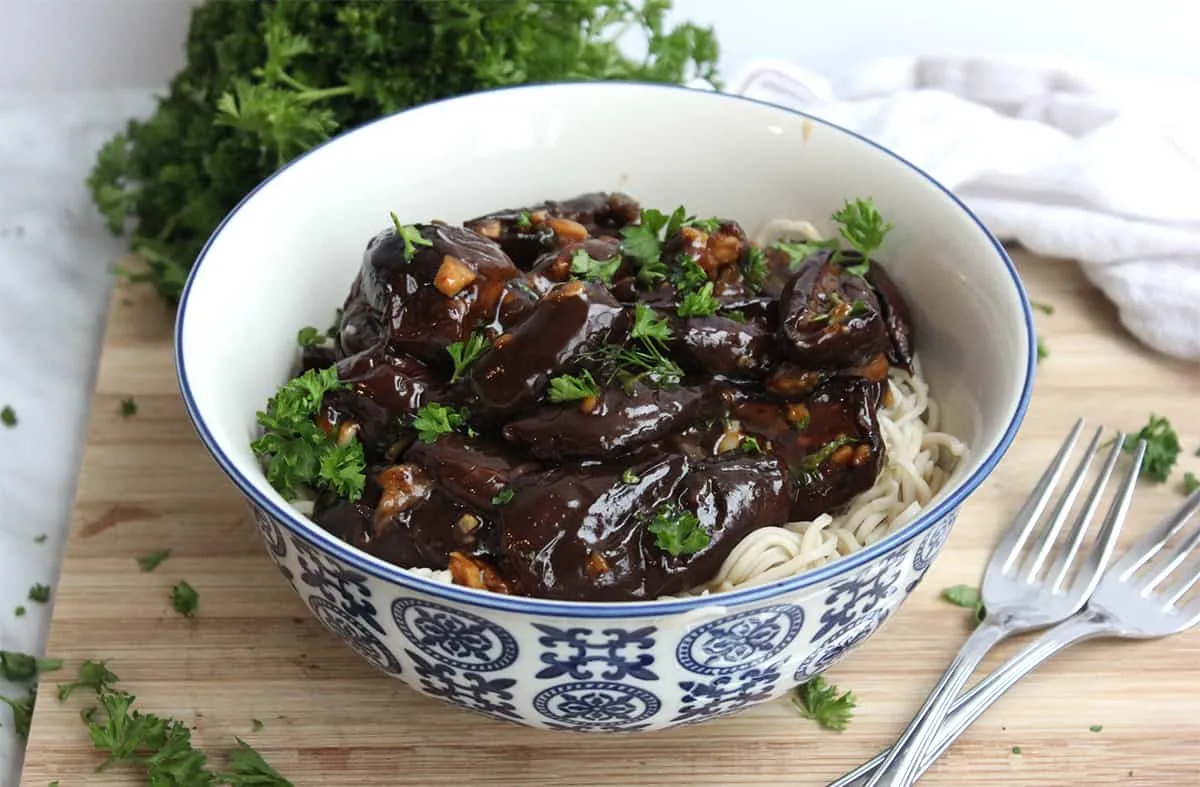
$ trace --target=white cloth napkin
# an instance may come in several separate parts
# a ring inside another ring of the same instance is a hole
[[[868,136],[918,165],[960,195],[1000,240],[1016,241],[1039,255],[1080,260],[1087,277],[1117,305],[1122,323],[1145,344],[1174,357],[1200,361],[1200,103],[1200,83],[1154,81],[1111,73],[1076,63],[958,57],[884,59],[867,65],[836,90],[825,79],[785,62],[762,60],[751,64],[726,88],[731,92],[803,110]]]

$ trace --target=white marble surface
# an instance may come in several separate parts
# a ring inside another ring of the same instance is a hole
[[[131,114],[143,114],[152,106],[145,90],[101,93],[71,93],[49,97],[0,91],[0,406],[11,405],[19,418],[15,428],[0,427],[0,649],[41,654],[53,605],[27,601],[28,588],[37,583],[55,586],[74,493],[113,264],[122,245],[109,235],[92,206],[84,182],[98,146],[120,127]],[[0,785],[16,785],[22,757],[23,743],[15,736],[7,708],[0,709]],[[0,680],[0,692],[11,697],[25,692]],[[28,610],[21,618],[14,614],[19,604]],[[43,544],[34,540],[45,533]]]

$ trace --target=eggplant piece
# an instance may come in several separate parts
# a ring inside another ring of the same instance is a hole
[[[392,229],[378,235],[368,244],[360,277],[362,295],[383,318],[390,347],[394,350],[444,367],[449,363],[444,349],[451,343],[466,340],[475,329],[495,322],[497,308],[507,282],[520,273],[497,244],[468,229],[442,224],[424,224],[405,229],[420,236],[401,237]]]
[[[557,244],[554,231],[545,223],[546,215],[544,211],[515,209],[495,212],[464,222],[465,227],[497,243],[517,267],[524,271],[530,270],[537,258]]]
[[[681,347],[691,361],[691,366],[712,374],[735,378],[752,378],[764,376],[776,363],[774,337],[768,331],[751,322],[739,322],[724,316],[696,317],[686,319],[678,335]]]
[[[789,464],[795,481],[791,514],[794,519],[809,520],[823,513],[838,513],[857,495],[874,485],[886,459],[885,447],[879,427],[877,413],[886,383],[869,381],[859,376],[832,379],[805,403],[809,418],[797,445],[803,455],[791,454]]]
[[[506,425],[502,431],[505,439],[522,447],[538,459],[556,461],[568,457],[604,458],[654,440],[684,428],[704,417],[714,399],[705,389],[693,387],[658,389],[639,381],[628,392],[622,388],[607,388],[600,396],[593,399],[546,407]]]
[[[891,342],[887,355],[889,362],[911,372],[912,368],[914,339],[909,307],[902,293],[881,263],[872,260],[866,272],[866,279],[873,287],[881,308],[883,317]]]
[[[356,392],[378,404],[393,418],[415,413],[425,402],[441,399],[442,387],[440,379],[429,367],[412,357],[393,353],[382,343],[365,351],[343,359],[337,364],[338,378],[343,382],[350,384]]]
[[[563,371],[583,352],[610,339],[623,340],[629,323],[620,306],[599,282],[572,281],[557,286],[539,302],[527,319],[495,341],[492,346],[469,370],[471,388],[485,409],[495,413],[512,414],[538,401],[547,387],[550,377]]]
[[[357,354],[378,345],[384,338],[384,330],[381,315],[366,298],[362,291],[362,278],[361,273],[356,277],[343,307],[337,335],[337,346],[339,353],[339,359]]]
[[[599,262],[611,263],[618,260],[621,255],[620,243],[616,238],[602,237],[569,243],[556,250],[545,253],[533,264],[532,273],[537,274],[554,283],[561,283],[570,280],[575,273],[575,278],[585,278],[573,269],[576,256],[581,252],[592,260]],[[626,260],[620,260],[610,276],[609,281],[622,276],[628,276],[631,272],[631,266]]]
[[[826,371],[807,369],[788,362],[784,362],[775,367],[764,383],[764,387],[767,392],[782,399],[791,401],[802,400],[810,395],[832,375]]]
[[[834,369],[861,364],[890,347],[890,340],[875,292],[864,278],[847,272],[827,251],[809,257],[785,287],[780,299],[780,336],[796,364],[812,369]]]
[[[560,201],[549,200],[544,203],[544,208],[550,216],[568,219],[577,222],[585,227],[591,235],[604,235],[618,237],[620,228],[637,223],[640,217],[640,206],[638,202],[627,195],[617,192],[611,193],[595,192]]]
[[[583,601],[620,601],[652,598],[659,594],[647,575],[648,564],[656,560],[651,543],[645,536],[644,513],[672,500],[680,479],[691,469],[691,462],[680,455],[665,455],[640,465],[629,465],[631,483],[625,483],[621,467],[597,465],[555,469],[522,477],[513,484],[514,498],[499,510],[497,522],[499,541],[497,549],[501,571],[528,595],[544,598]]]
[[[521,475],[539,469],[537,465],[508,450],[503,446],[473,441],[469,442],[460,435],[452,433],[440,436],[434,443],[415,442],[405,455],[405,461],[422,466],[439,488],[450,498],[475,510],[488,511],[497,507],[492,500]]]

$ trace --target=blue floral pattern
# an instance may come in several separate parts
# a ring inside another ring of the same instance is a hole
[[[914,571],[923,574],[932,562],[946,541],[955,521],[956,511],[947,515],[936,525],[930,531],[923,539],[914,552],[912,567]]]
[[[901,548],[876,562],[869,564],[857,574],[834,584],[825,599],[826,607],[820,618],[820,625],[809,641],[814,643],[827,637],[832,639],[855,627],[877,610],[891,608],[886,602],[899,591],[897,585],[904,573],[904,564],[907,553],[907,548]]]
[[[804,616],[802,608],[783,603],[734,614],[696,627],[681,640],[676,650],[676,659],[688,671],[704,675],[721,675],[730,674],[767,661],[781,652],[792,642],[803,626]]]
[[[365,575],[344,567],[335,560],[325,555],[302,539],[293,536],[292,542],[295,549],[300,571],[299,580],[309,588],[316,591],[318,595],[309,597],[309,605],[316,611],[312,598],[323,598],[328,604],[322,607],[336,610],[342,617],[356,621],[379,635],[386,634],[377,617],[377,611],[371,599],[372,593]]]
[[[516,683],[515,679],[484,676],[471,671],[459,670],[449,665],[428,660],[419,653],[406,649],[423,692],[432,697],[441,698],[464,708],[502,720],[511,721],[521,719],[514,703],[513,687]]]
[[[827,640],[804,660],[794,673],[794,680],[798,683],[803,683],[830,668],[844,657],[852,649],[872,634],[889,616],[891,610],[879,610],[840,634]]]
[[[286,558],[288,552],[286,539],[282,528],[274,519],[256,507],[251,506],[251,511],[266,545],[273,557],[279,559]]]
[[[630,631],[623,629],[607,628],[597,633],[591,629],[579,627],[563,629],[534,622],[533,627],[542,633],[537,642],[546,649],[539,658],[546,666],[535,676],[540,679],[552,679],[566,674],[576,681],[599,677],[605,680],[620,680],[629,677],[649,681],[658,680],[658,676],[650,668],[656,658],[649,651],[654,648],[656,627],[650,626]]]
[[[600,681],[583,681],[561,684],[545,689],[534,698],[533,705],[535,710],[549,721],[551,726],[587,731],[598,730],[629,730],[645,728],[640,722],[648,721],[659,712],[662,704],[656,695],[642,688],[624,683]]]
[[[671,720],[676,723],[694,724],[712,718],[729,714],[742,709],[749,705],[766,699],[771,696],[780,677],[779,664],[752,668],[739,673],[721,675],[708,681],[681,681],[678,686],[685,692],[679,713]]]
[[[384,672],[395,675],[401,674],[402,668],[399,662],[385,643],[362,623],[362,619],[350,617],[339,607],[327,599],[317,595],[312,595],[307,600],[310,608],[314,614],[329,630],[342,639],[366,660]]]
[[[512,635],[502,627],[474,614],[429,601],[411,598],[403,598],[395,601],[392,607],[393,620],[408,640],[432,659],[452,667],[483,672],[500,670],[515,663],[518,653],[518,646]]]

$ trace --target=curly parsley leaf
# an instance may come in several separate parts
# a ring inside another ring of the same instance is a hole
[[[838,226],[839,235],[862,257],[854,265],[843,266],[845,270],[853,275],[864,276],[869,266],[870,255],[880,248],[886,236],[894,227],[891,223],[885,222],[871,199],[847,200],[842,209],[832,214],[832,219]]]
[[[436,403],[429,403],[420,408],[413,419],[412,426],[418,432],[418,436],[421,441],[427,443],[434,443],[442,434],[448,434],[465,425],[470,415],[465,408],[459,409]]]
[[[709,282],[708,273],[693,259],[685,255],[679,255],[676,260],[676,265],[667,278],[679,293],[689,293],[697,291]]]
[[[27,682],[35,680],[39,674],[59,670],[62,666],[62,661],[58,659],[41,659],[26,653],[0,650],[0,677],[13,682]]]
[[[0,701],[9,706],[13,719],[13,729],[20,738],[28,738],[34,708],[36,700],[36,687],[30,687],[25,695],[21,697],[9,697],[0,695]]]
[[[298,331],[297,338],[298,345],[302,348],[308,348],[315,347],[323,343],[326,337],[323,333],[313,326],[305,326]]]
[[[15,411],[11,405],[6,405],[2,408],[0,408],[0,423],[9,428],[15,427],[18,421]]]
[[[851,691],[846,691],[840,694],[837,686],[828,683],[823,676],[819,675],[795,688],[792,702],[803,717],[813,720],[824,729],[840,732],[844,730],[853,716],[853,712],[856,707],[856,699]]]
[[[1123,447],[1126,452],[1133,453],[1139,440],[1146,440],[1146,449],[1141,471],[1143,476],[1155,483],[1166,482],[1182,450],[1177,433],[1167,418],[1158,416],[1152,413],[1146,425],[1137,434],[1126,436]]]
[[[641,210],[638,224],[621,228],[623,254],[632,258],[638,267],[637,279],[640,284],[650,286],[666,278],[666,265],[662,259],[662,247],[664,242],[682,227],[686,220],[684,207],[680,206],[668,216],[653,208]]]
[[[98,661],[86,660],[80,666],[75,680],[58,686],[58,696],[60,701],[66,701],[76,689],[89,689],[97,693],[105,692],[120,680],[118,676],[107,668],[105,661]]]
[[[599,281],[606,285],[611,285],[614,277],[621,264],[622,260],[619,255],[607,260],[602,261],[591,257],[584,248],[578,248],[573,251],[570,260],[570,272],[573,277]]]
[[[559,375],[551,379],[549,385],[549,400],[554,403],[561,403],[580,400],[601,395],[602,389],[592,376],[590,372],[585,370],[579,375]]]
[[[160,549],[136,558],[138,564],[141,571],[146,572],[151,572],[170,556],[172,550],[168,549]]]
[[[254,748],[239,737],[235,739],[239,747],[229,754],[228,770],[218,775],[218,782],[232,787],[292,787],[292,783],[270,766]]]
[[[327,489],[351,501],[359,499],[365,486],[365,458],[361,444],[354,438],[343,444],[318,427],[314,421],[326,394],[346,387],[337,377],[336,367],[309,370],[286,383],[268,402],[267,409],[257,413],[257,420],[265,433],[250,444],[251,448],[264,462],[267,479],[286,499],[297,499],[302,488]]]
[[[698,516],[674,503],[665,503],[658,507],[653,513],[646,527],[647,531],[655,537],[655,543],[658,548],[672,556],[678,556],[697,553],[710,544],[711,536],[702,526]]]
[[[186,580],[181,580],[170,590],[170,601],[175,611],[186,618],[194,617],[198,608],[198,592]]]
[[[721,304],[713,295],[714,286],[712,282],[708,282],[699,290],[687,293],[676,309],[678,316],[683,318],[712,316],[718,312]]]
[[[664,318],[660,318],[654,309],[639,302],[635,307],[633,326],[630,333],[631,337],[635,339],[645,339],[663,342],[671,338],[672,332],[668,321]]]
[[[445,348],[447,352],[451,357],[454,367],[450,382],[454,383],[464,375],[468,366],[484,353],[491,346],[486,336],[479,332],[473,332],[465,343],[461,341],[452,343]]]
[[[28,594],[28,600],[39,603],[46,603],[50,600],[51,588],[47,585],[38,583],[30,587]]]
[[[641,477],[631,468],[626,468],[622,473],[621,478],[623,483],[630,485],[636,484],[641,481]]]
[[[1188,470],[1183,477],[1183,490],[1185,495],[1190,495],[1200,489],[1200,480],[1194,472]]]

